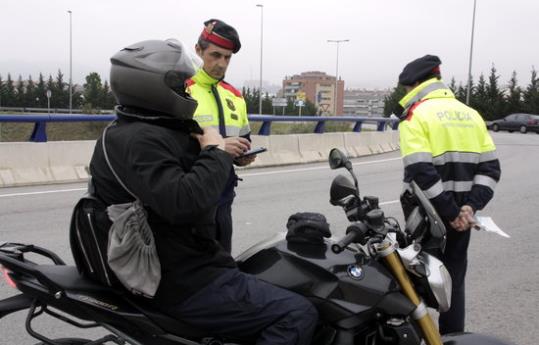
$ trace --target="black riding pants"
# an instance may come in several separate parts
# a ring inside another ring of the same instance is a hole
[[[232,222],[232,207],[233,199],[224,202],[217,207],[215,219],[216,223],[216,239],[228,253],[231,253],[232,239],[232,233],[233,229]]]
[[[202,330],[208,330],[208,336],[216,336],[236,340],[254,342],[258,345],[294,345],[309,345],[319,315],[313,305],[305,298],[292,292],[277,287],[257,279],[253,276],[243,273],[236,269],[231,269],[210,284],[180,304],[162,307],[163,311],[177,318]]]
[[[441,259],[451,275],[452,281],[452,287],[451,308],[446,312],[440,314],[439,323],[439,327],[441,334],[445,334],[464,331],[465,321],[465,279],[467,268],[467,252],[470,240],[471,231],[458,232],[446,224],[447,232],[447,241],[445,251]]]

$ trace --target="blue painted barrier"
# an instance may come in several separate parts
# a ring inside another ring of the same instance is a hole
[[[387,125],[391,125],[392,129],[396,130],[398,126],[398,120],[388,118],[378,117],[343,116],[329,117],[307,116],[284,116],[262,115],[249,115],[248,117],[250,122],[262,122],[258,135],[271,135],[271,124],[274,122],[316,122],[314,133],[324,134],[325,123],[330,121],[347,122],[355,122],[352,132],[361,132],[363,122],[375,122],[377,125],[377,131],[384,131]],[[5,115],[0,115],[0,122],[26,122],[34,123],[34,128],[28,141],[39,142],[47,142],[46,122],[94,122],[98,121],[109,122],[116,119],[116,115],[67,114],[45,114],[41,115],[29,114],[9,114]]]

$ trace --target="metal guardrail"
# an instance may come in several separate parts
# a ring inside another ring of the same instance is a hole
[[[262,115],[248,115],[249,121],[254,122],[262,122],[258,135],[271,135],[271,124],[274,122],[316,122],[314,133],[323,134],[326,122],[334,121],[341,122],[355,122],[352,132],[361,132],[363,123],[376,123],[377,127],[377,131],[384,131],[389,124],[392,129],[396,130],[398,126],[398,120],[388,118],[378,117],[341,116],[331,117],[303,116],[284,116]],[[46,126],[47,122],[99,122],[97,121],[109,122],[116,119],[116,115],[67,114],[52,114],[48,115],[24,114],[7,114],[5,115],[0,115],[0,123],[5,122],[17,122],[34,123],[34,127],[31,135],[28,141],[37,142],[47,142]]]
[[[57,114],[83,114],[84,109],[76,108],[71,109],[67,108],[49,108],[43,107],[45,108],[23,107],[0,107],[0,112],[4,112],[7,113],[11,112],[20,113],[33,113],[50,114],[48,113]],[[101,114],[114,114],[114,109],[103,109],[98,112]]]

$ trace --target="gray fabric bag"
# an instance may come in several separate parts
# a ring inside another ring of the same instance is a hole
[[[120,281],[131,293],[153,299],[158,288],[161,278],[161,267],[152,231],[147,221],[147,214],[140,200],[136,195],[129,190],[116,173],[111,164],[107,154],[105,142],[107,127],[103,132],[102,145],[105,159],[111,171],[119,183],[135,200],[135,202],[111,205],[107,209],[108,216],[112,223],[109,233],[107,252],[107,260],[110,267]]]

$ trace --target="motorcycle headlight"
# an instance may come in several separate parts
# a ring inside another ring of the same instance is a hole
[[[444,312],[448,310],[451,304],[452,280],[448,271],[442,262],[435,257],[426,253],[422,253],[421,261],[424,263],[427,273],[427,279],[430,287],[438,303],[440,312]]]

